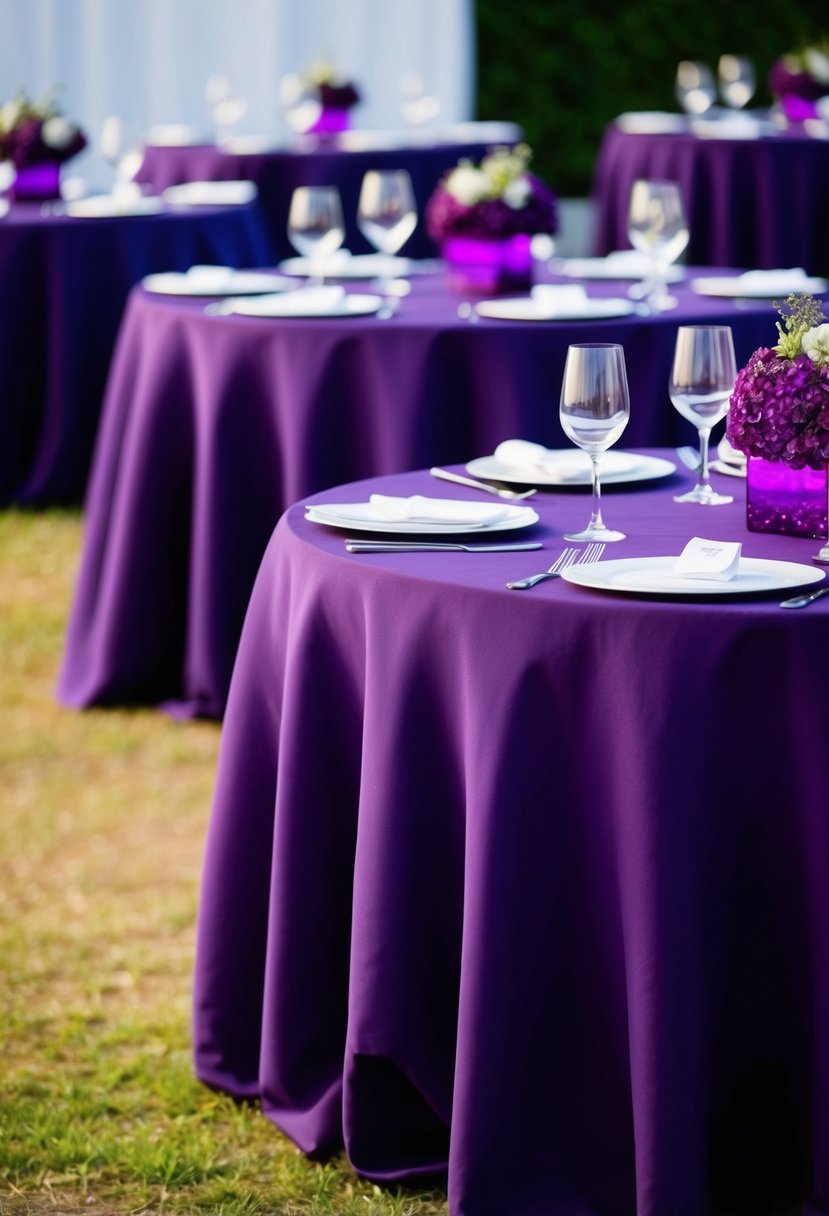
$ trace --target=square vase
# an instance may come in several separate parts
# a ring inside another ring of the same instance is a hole
[[[747,464],[746,498],[747,526],[750,531],[769,532],[802,537],[827,538],[827,471],[807,468],[796,470],[782,463],[749,456]]]
[[[349,110],[327,106],[323,106],[316,121],[307,129],[308,134],[327,135],[335,135],[350,129],[350,121]]]
[[[33,165],[16,168],[13,184],[9,191],[10,197],[16,201],[43,201],[59,199],[61,195],[60,190],[60,165],[50,162],[46,162]]]
[[[449,237],[442,244],[442,255],[447,263],[450,287],[458,293],[482,295],[529,291],[532,281],[531,237],[525,233],[505,239],[494,239],[463,237]]]

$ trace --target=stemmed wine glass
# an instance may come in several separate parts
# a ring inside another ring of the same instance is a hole
[[[114,169],[116,176],[113,193],[125,196],[140,193],[140,188],[132,181],[142,164],[143,153],[137,127],[116,115],[109,115],[104,120],[101,131],[100,148],[103,157]]]
[[[720,95],[725,104],[734,109],[740,109],[746,106],[754,94],[756,87],[755,72],[751,61],[747,57],[724,54],[719,58],[718,73]]]
[[[209,77],[205,86],[205,99],[210,110],[216,127],[216,145],[220,146],[227,142],[231,135],[232,129],[246,114],[248,107],[247,101],[240,95],[233,96],[232,82],[229,77],[223,74],[214,74]]]
[[[414,231],[417,223],[417,210],[410,175],[406,170],[371,170],[363,178],[358,204],[357,225],[364,237],[381,253],[391,257],[398,253]],[[381,277],[381,289],[388,303],[395,295],[392,281],[394,277],[389,266],[389,272]]]
[[[311,267],[308,284],[323,284],[325,260],[342,246],[345,233],[344,223],[339,192],[335,186],[300,186],[293,191],[289,210],[288,225],[288,238],[301,255],[309,259]],[[319,263],[315,273],[314,263]]]
[[[678,330],[669,388],[670,399],[678,412],[698,429],[700,437],[700,466],[697,484],[692,491],[675,497],[673,501],[713,505],[733,503],[733,497],[715,492],[709,482],[709,440],[712,427],[725,417],[737,375],[732,333],[728,326],[682,326]]]
[[[651,269],[636,293],[641,296],[652,311],[664,311],[676,307],[677,299],[666,292],[665,283],[668,269],[686,248],[689,238],[689,230],[680,190],[677,182],[639,179],[633,183],[628,210],[628,237],[631,245],[651,259]]]
[[[675,89],[677,100],[688,115],[700,115],[706,112],[714,103],[717,93],[713,75],[709,67],[704,62],[683,60],[677,66]]]
[[[588,527],[581,532],[565,534],[564,539],[571,541],[617,541],[625,539],[625,533],[608,529],[602,519],[599,463],[601,454],[617,441],[626,427],[629,417],[629,395],[623,348],[618,344],[570,344],[567,354],[561,395],[560,416],[562,428],[569,439],[589,454],[592,465],[592,511]]]

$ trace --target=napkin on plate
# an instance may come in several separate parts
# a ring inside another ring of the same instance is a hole
[[[584,307],[589,299],[585,290],[580,284],[539,284],[532,287],[531,292],[532,299],[539,304],[541,308],[553,318],[560,311],[566,312]]]
[[[230,267],[215,265],[192,265],[186,272],[186,278],[194,287],[204,291],[210,291],[216,294],[232,290],[236,270]]]
[[[497,522],[507,516],[507,508],[499,505],[428,497],[417,495],[406,498],[372,494],[369,501],[378,518],[386,520],[441,524],[455,524],[467,526],[483,526]]]
[[[494,458],[507,467],[530,477],[537,476],[554,481],[582,483],[590,474],[591,464],[589,454],[577,449],[550,450],[539,444],[518,439],[503,441],[495,450]],[[607,474],[621,475],[636,468],[642,461],[636,455],[622,452],[607,452],[602,454],[602,471]]]
[[[811,280],[802,267],[746,271],[735,278],[735,284],[747,290],[761,290],[781,295],[799,291],[809,291]]]
[[[190,205],[213,205],[217,206],[246,204],[254,200],[258,194],[255,182],[244,180],[226,181],[194,181],[172,186],[164,190],[162,196],[169,204]]]
[[[738,574],[741,552],[741,543],[716,541],[695,537],[688,542],[676,563],[675,572],[680,577],[721,582],[730,581]]]

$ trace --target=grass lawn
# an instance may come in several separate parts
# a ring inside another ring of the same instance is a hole
[[[217,724],[174,721],[154,711],[70,712],[56,704],[53,693],[81,540],[81,519],[77,513],[0,513],[0,1030],[0,1212],[339,1213],[352,1216],[443,1216],[447,1209],[443,1195],[385,1192],[356,1178],[343,1157],[325,1165],[312,1164],[252,1106],[240,1106],[203,1088],[192,1077],[189,1039],[190,985],[200,866],[219,740]]]

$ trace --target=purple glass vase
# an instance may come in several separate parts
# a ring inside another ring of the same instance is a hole
[[[16,201],[40,201],[60,199],[60,165],[50,162],[46,162],[33,165],[16,168],[14,181],[9,191],[10,197]]]
[[[487,294],[528,291],[532,283],[531,237],[526,233],[503,239],[463,237],[448,237],[442,243],[442,254],[448,266],[449,282],[452,289],[461,293]]]
[[[807,468],[796,470],[782,463],[749,456],[747,464],[747,526],[750,531],[775,533],[812,538],[827,538],[827,471]]]
[[[308,128],[308,132],[320,135],[334,135],[350,129],[349,111],[345,109],[327,106],[322,106],[319,116],[315,122]]]

